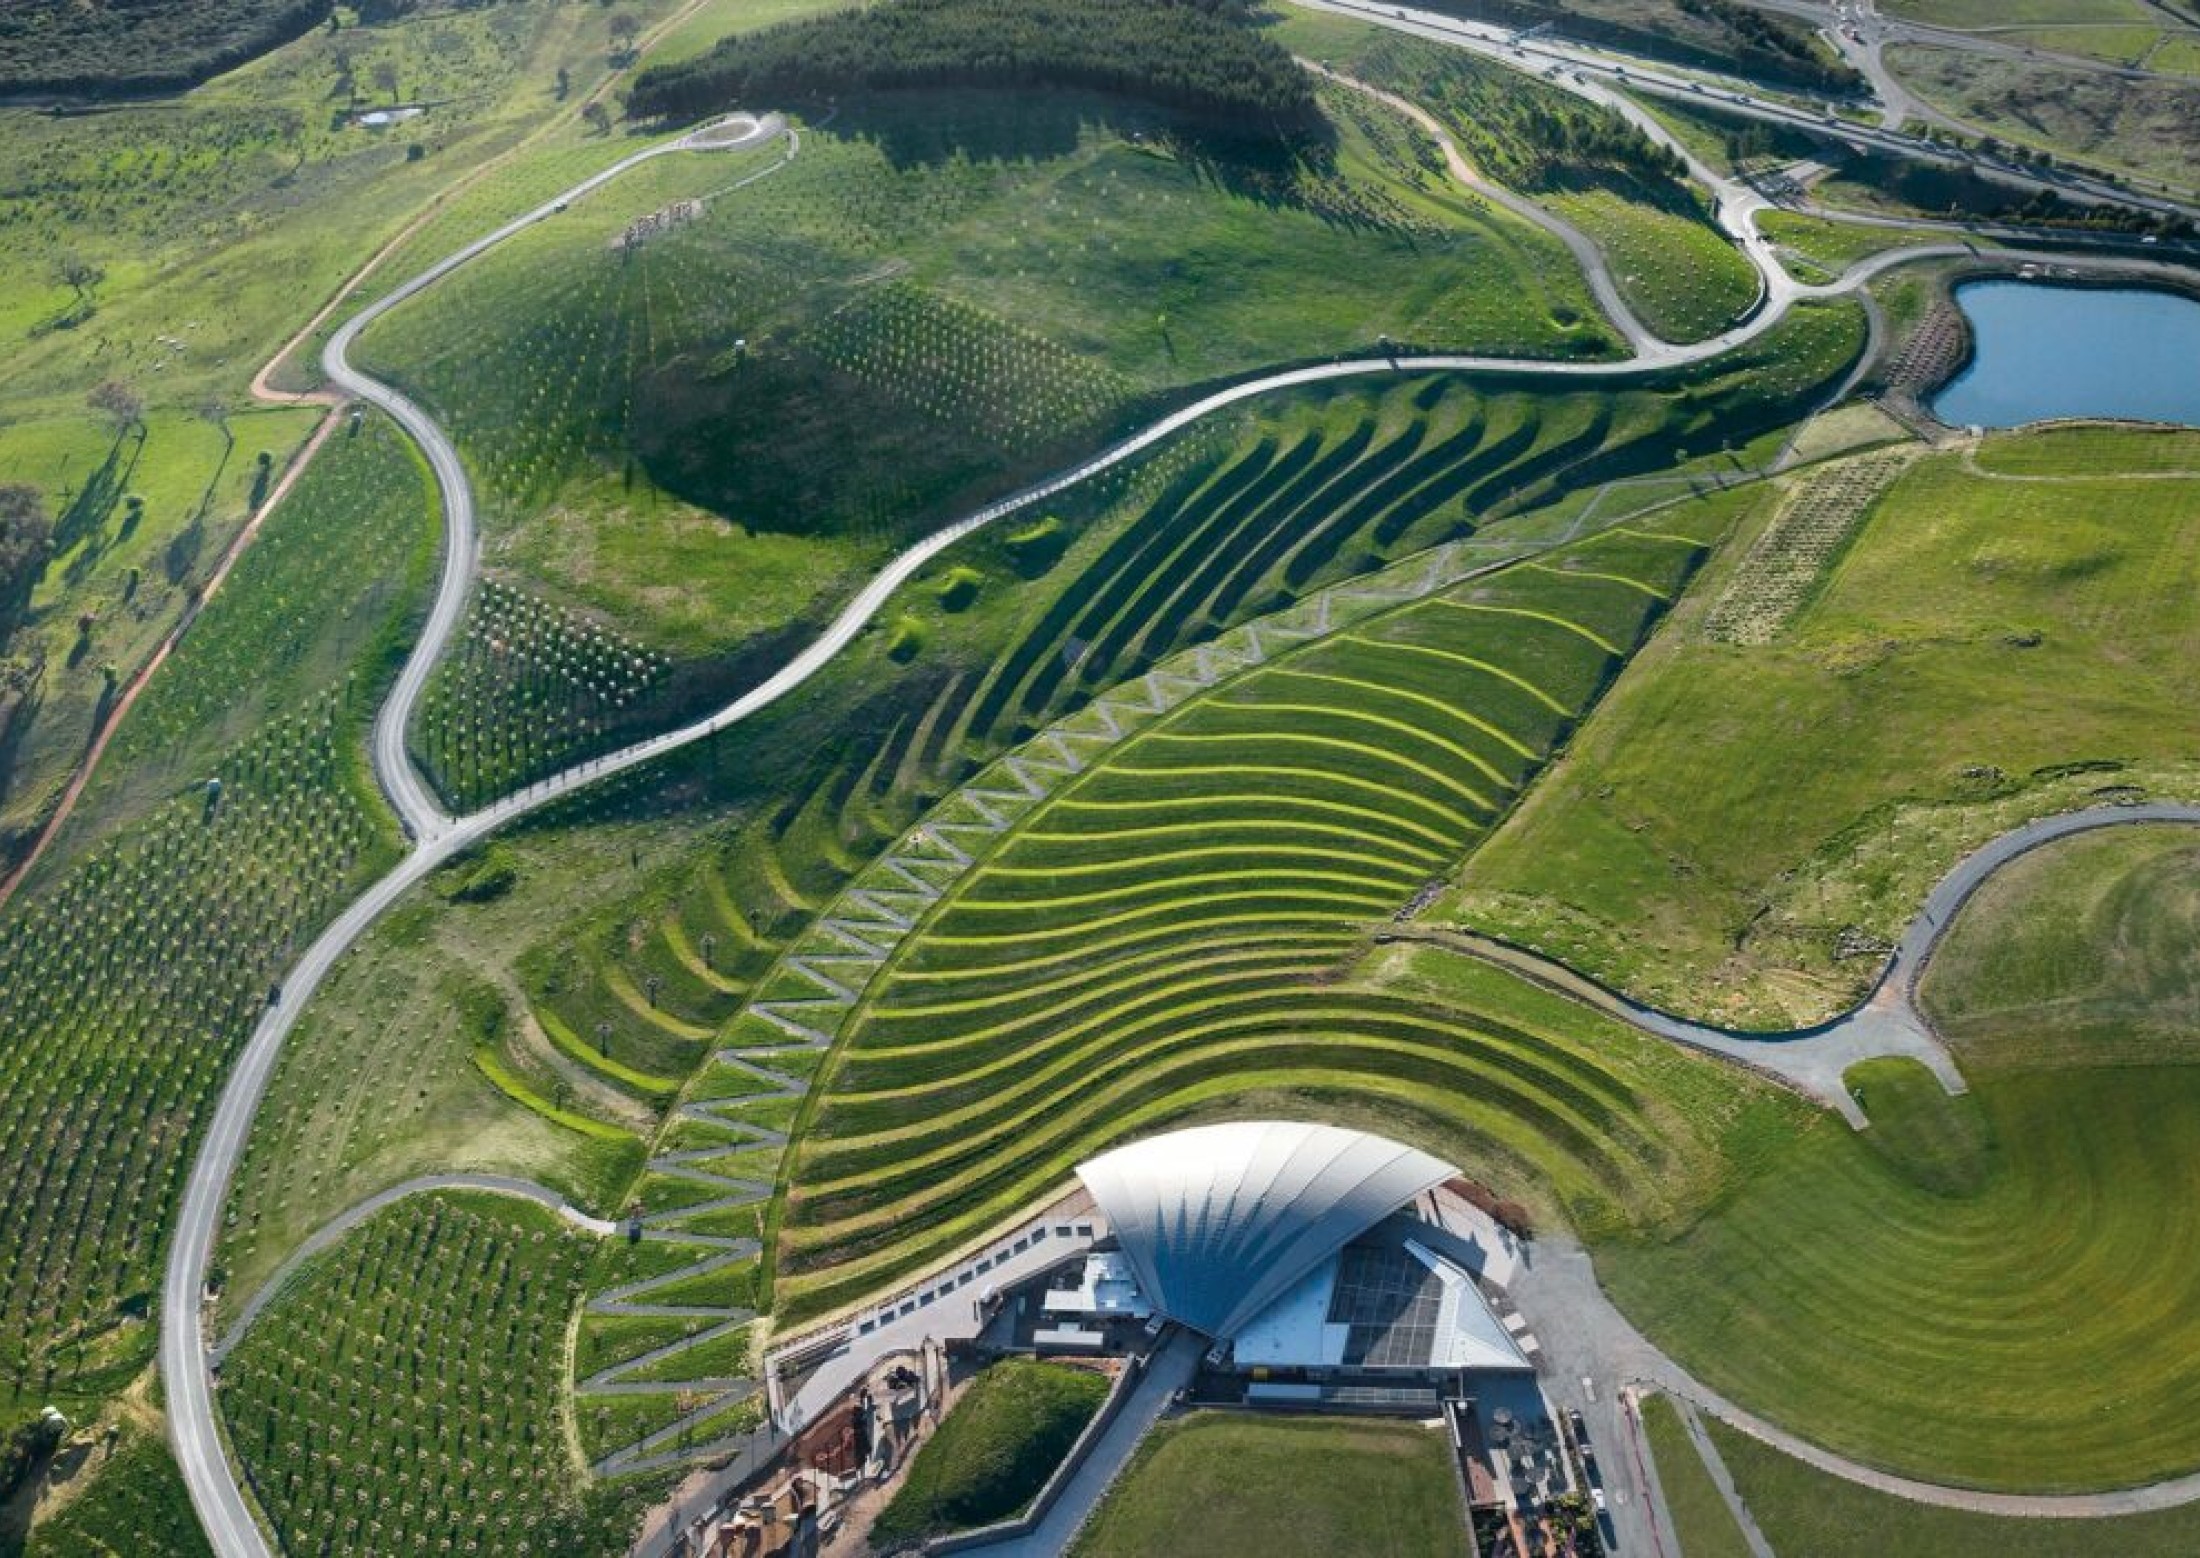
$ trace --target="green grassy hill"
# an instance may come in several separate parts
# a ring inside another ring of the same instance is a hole
[[[1882,455],[1798,478],[1799,494],[1726,562],[1577,745],[1565,772],[1522,808],[1434,915],[1532,944],[1641,997],[1722,1020],[1777,1025],[1814,1021],[1855,999],[1925,891],[1963,852],[2026,817],[2131,787],[2187,794],[2200,750],[2187,710],[2194,704],[2195,478],[2121,480],[2125,463],[2158,446],[2181,461],[2190,439],[2104,430],[1990,438],[1975,469],[1961,451],[1925,457],[1903,471]]]

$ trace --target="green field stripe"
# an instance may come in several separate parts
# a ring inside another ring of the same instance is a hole
[[[1038,856],[1042,863],[1030,865],[989,862],[970,878],[971,887],[978,887],[994,879],[1052,880],[1134,872],[1148,876],[1158,868],[1220,857],[1282,868],[1288,862],[1304,859],[1323,862],[1360,863],[1410,872],[1416,868],[1410,863],[1387,860],[1367,861],[1368,853],[1382,842],[1341,829],[1328,829],[1357,847],[1352,851],[1286,842],[1204,844],[1170,850],[1140,852],[1134,856],[1080,863],[1047,863],[1045,850],[1034,848],[1023,853]],[[1282,827],[1293,839],[1314,829]],[[1027,836],[1015,840],[1018,847],[1027,841]]]
[[[713,1036],[714,1029],[690,1022],[660,1007],[653,1006],[617,963],[605,963],[599,972],[603,985],[636,1019],[678,1038],[693,1041],[706,1041]]]
[[[653,1075],[609,1058],[582,1042],[562,1020],[546,1009],[531,1009],[536,1021],[555,1047],[569,1058],[588,1069],[622,1083],[655,1099],[668,1098],[679,1091],[681,1083],[676,1079]]]
[[[1311,1028],[1372,1042],[1407,1034],[1422,1042],[1444,1041],[1497,1062],[1508,1075],[1532,1085],[1585,1130],[1611,1131],[1615,1120],[1636,1112],[1635,1095],[1578,1051],[1540,1035],[1504,1025],[1472,1026],[1411,1009],[1386,1009],[1378,997],[1347,1003],[1303,987],[1238,989],[1243,979],[1187,987],[1208,992],[1192,1000],[1160,1004],[1134,1018],[1101,1012],[1058,1037],[948,1077],[846,1097],[849,1102],[914,1104],[1013,1067],[1020,1072],[1010,1086],[980,1089],[970,1102],[953,1108],[900,1109],[892,1127],[868,1132],[837,1131],[817,1149],[821,1160],[893,1149],[986,1123],[1005,1109],[1066,1077],[1097,1079],[1243,1030]],[[923,1159],[896,1157],[914,1168]],[[1076,1095],[1075,1086],[1056,1097]]]
[[[1251,948],[1230,957],[1178,964],[1160,977],[1143,970],[1123,972],[1106,982],[1089,984],[1069,1000],[1051,1003],[1005,1022],[919,1043],[862,1047],[849,1053],[849,1065],[879,1071],[901,1062],[944,1063],[1017,1037],[1032,1026],[1046,1029],[1044,1037],[1010,1055],[923,1080],[880,1087],[835,1086],[830,1106],[937,1091],[942,1085],[957,1085],[1054,1049],[1105,1024],[1121,1024],[1118,1034],[1138,1029],[1131,1015],[1140,1009],[1281,974],[1302,975],[1331,960],[1311,954],[1329,949]],[[1094,1006],[1128,996],[1121,1004]]]
[[[1421,845],[1331,823],[1272,817],[1233,817],[1226,814],[1214,821],[1156,824],[1127,828],[1098,828],[1084,832],[1027,831],[1019,835],[1017,843],[1091,845],[1146,839],[1278,832],[1299,835],[1312,834],[1343,839],[1366,848],[1379,847],[1398,851],[1430,863],[1443,859],[1446,853]],[[1391,820],[1378,813],[1354,808],[1367,822],[1388,825]],[[1249,804],[1269,799],[1241,795],[1235,800]],[[1165,855],[1149,857],[1155,859],[1175,858]]]
[[[1375,639],[1355,634],[1347,634],[1335,641],[1381,651],[1412,654],[1433,658],[1485,673],[1511,684],[1562,717],[1570,717],[1576,712],[1573,707],[1553,697],[1533,682],[1513,671],[1487,661],[1455,651],[1402,640]]]
[[[1682,546],[1692,552],[1700,552],[1706,549],[1705,543],[1693,537],[1667,532],[1647,530],[1623,524],[1602,531],[1592,540],[1591,545],[1612,537],[1626,537],[1647,542]]]
[[[1334,737],[1296,731],[1260,731],[1203,733],[1170,731],[1155,732],[1144,739],[1148,742],[1183,744],[1242,746],[1249,743],[1298,745],[1349,752],[1420,775],[1442,789],[1463,798],[1486,813],[1495,813],[1500,807],[1472,787],[1398,752]],[[1448,744],[1430,737],[1432,743],[1454,751]],[[1487,765],[1477,759],[1474,766],[1485,769]],[[1500,778],[1498,782],[1507,789],[1512,788]],[[1325,715],[1333,711],[1317,710]]]
[[[1271,674],[1315,681],[1379,697],[1396,698],[1428,708],[1445,717],[1484,733],[1528,761],[1537,761],[1541,756],[1540,751],[1523,743],[1506,731],[1474,715],[1458,705],[1399,686],[1389,686],[1333,672],[1309,670],[1293,665],[1276,668]]]
[[[863,1022],[903,1022],[932,1017],[966,1016],[1020,1000],[1038,1000],[1089,985],[1095,975],[1090,969],[1082,969],[1041,982],[1023,982],[1010,989],[977,996],[904,1005],[891,1001],[899,976],[890,974],[881,984],[878,992],[863,1008],[862,1021],[852,1032],[850,1055],[865,1045]],[[1245,947],[1238,937],[1219,936],[1184,942],[1166,941],[1150,945],[1134,954],[1109,960],[1110,971],[1124,973],[1157,963],[1177,964],[1212,950],[1227,952],[1207,961],[1246,960],[1276,957],[1279,949],[1269,945]],[[1326,957],[1353,942],[1353,936],[1337,934],[1323,940],[1300,943],[1288,950],[1322,951]],[[951,1047],[960,1042],[959,1036],[935,1041],[926,1047]]]
[[[1334,1054],[1372,1062],[1380,1057],[1392,1067],[1410,1064],[1492,1107],[1491,1113],[1546,1144],[1558,1137],[1567,1149],[1591,1161],[1608,1157],[1602,1124],[1589,1124],[1523,1086],[1516,1073],[1485,1055],[1429,1042],[1353,1037],[1287,1039],[1265,1030],[1192,1046],[1186,1038],[1164,1046],[1175,1053],[1157,1054],[1153,1048],[1122,1058],[1105,1069],[1106,1084],[1079,1095],[1073,1104],[1052,1096],[974,1133],[964,1128],[953,1142],[930,1153],[892,1152],[893,1182],[901,1183],[917,1172],[976,1160],[980,1179],[998,1176],[1014,1166],[1080,1135],[1088,1123],[1145,1094],[1163,1093],[1184,1073],[1226,1068],[1238,1056],[1253,1055],[1274,1063],[1293,1053]],[[906,1227],[968,1176],[952,1176],[859,1213],[805,1226],[804,1239],[842,1241],[874,1230]],[[844,1192],[878,1187],[882,1178],[874,1170],[824,1182],[805,1175],[806,1195],[817,1206]],[[1215,1024],[1197,1036],[1213,1038],[1249,1024]],[[999,1151],[1003,1138],[1014,1139],[1014,1151]]]
[[[1582,638],[1608,655],[1618,656],[1626,652],[1592,630],[1557,615],[1525,607],[1500,606],[1482,602],[1465,602],[1446,597],[1435,597],[1430,604],[1462,612],[1503,616],[1540,621]]]
[[[1132,764],[1109,764],[1101,773],[1110,779],[1229,779],[1306,779],[1312,783],[1368,792],[1394,803],[1405,802],[1454,825],[1454,832],[1442,836],[1453,849],[1483,829],[1483,823],[1430,797],[1335,768],[1297,768],[1288,764],[1187,764],[1165,768],[1141,768]],[[1082,790],[1074,797],[1064,797],[1057,805],[1168,805],[1176,797],[1159,797],[1129,801],[1098,801]],[[1208,796],[1181,798],[1186,805],[1207,805]]]
[[[631,1141],[636,1139],[631,1132],[589,1117],[559,1108],[536,1093],[507,1067],[492,1045],[485,1044],[475,1047],[472,1058],[475,1065],[500,1092],[529,1110],[556,1125],[596,1139],[615,1141]]]
[[[1117,903],[1148,893],[1162,893],[1170,896],[1137,912],[1169,908],[1195,890],[1200,901],[1228,901],[1228,893],[1210,894],[1203,889],[1269,879],[1268,871],[1233,870],[1143,881],[1082,893],[1030,899],[983,898],[965,895],[954,900],[936,923],[949,926],[957,916],[1008,914],[1028,916],[1036,911],[1070,909]],[[1372,901],[1385,903],[1398,886],[1396,879],[1341,871],[1300,871],[1287,882],[1269,890],[1271,896],[1296,895],[1301,883],[1316,883],[1344,889],[1358,888],[1376,896]],[[1032,940],[1083,932],[1087,921],[1023,933],[1020,939]],[[927,937],[939,944],[956,944],[956,937]],[[1104,916],[1090,924],[1105,925],[1111,921]]]
[[[1060,1082],[1059,1102],[1074,1102],[1084,1070],[1099,1076],[1119,1055],[1155,1056],[1178,1044],[1195,1045],[1232,1032],[1282,1026],[1310,970],[1281,966],[1235,970],[1226,978],[1185,981],[1116,1010],[1099,1009],[1037,1045],[992,1045],[953,1073],[905,1079],[891,1070],[877,1080],[897,1084],[834,1097],[829,1110],[830,1135],[817,1141],[805,1182],[822,1191],[819,1173],[859,1174],[883,1167],[894,1171],[915,1150],[948,1144],[951,1132],[999,1121],[1008,1110],[1024,1113],[1043,1106],[1038,1093]]]
[[[1096,944],[1089,941],[1065,951],[974,968],[962,964],[940,970],[898,965],[891,975],[896,982],[940,982],[1019,974],[1038,968],[1051,967],[1073,959],[1089,957],[1112,946],[1135,944],[1158,934],[1201,931],[1224,927],[1311,923],[1359,927],[1368,922],[1368,909],[1357,900],[1341,900],[1352,907],[1329,912],[1299,901],[1287,907],[1260,912],[1223,914],[1165,924]],[[962,938],[956,944],[994,946],[1016,945],[1019,939],[1013,936]],[[1235,898],[1257,901],[1266,894],[1242,894]],[[1144,916],[1128,915],[1117,918],[1132,923]],[[1201,905],[1207,907],[1226,900],[1208,898]],[[1099,928],[1095,925],[1084,927],[1087,932]]]
[[[1273,790],[1264,794],[1227,790],[1205,794],[1164,794],[1121,801],[1094,801],[1083,794],[1070,794],[1054,804],[1053,812],[1180,812],[1184,810],[1263,808],[1270,810],[1305,810],[1355,818],[1393,830],[1402,830],[1431,842],[1438,857],[1459,853],[1459,838],[1365,805]],[[1198,830],[1204,823],[1156,823],[1151,827],[1112,827],[1075,834],[1046,834],[1051,838],[1126,838],[1161,830]],[[1407,842],[1393,837],[1394,843],[1403,850]]]
[[[1598,581],[1633,590],[1661,603],[1670,601],[1669,594],[1629,575],[1583,569],[1559,568],[1540,562],[1531,562],[1525,565],[1530,570],[1562,579]]]
[[[891,1128],[862,1135],[837,1133],[817,1147],[825,1160],[923,1140],[994,1118],[1003,1109],[1067,1076],[1096,1080],[1157,1057],[1250,1030],[1326,1033],[1370,1040],[1407,1034],[1422,1042],[1439,1039],[1484,1057],[1505,1056],[1507,1074],[1527,1081],[1564,1106],[1584,1128],[1609,1130],[1614,1117],[1634,1111],[1636,1097],[1581,1053],[1531,1031],[1500,1025],[1471,1025],[1387,1001],[1376,993],[1303,987],[1238,989],[1220,982],[1207,995],[1171,1009],[1165,1005],[1099,1034],[1103,1021],[1084,1022],[1076,1041],[1049,1042],[981,1068],[989,1073],[1009,1063],[1026,1067],[1011,1086],[984,1090],[963,1107],[904,1114]],[[939,1092],[936,1082],[874,1091],[873,1101],[918,1099]],[[919,1167],[924,1159],[904,1158],[907,1167]],[[1144,1037],[1141,1043],[1125,1044],[1125,1035]],[[944,1080],[952,1086],[964,1080],[961,1073]]]

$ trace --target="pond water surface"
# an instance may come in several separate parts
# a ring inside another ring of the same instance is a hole
[[[2086,417],[2129,419],[2200,426],[2200,301],[2166,291],[2144,288],[2083,288],[2022,281],[1963,283],[1954,294],[1975,336],[1975,353],[1970,365],[1932,400],[1933,413],[1948,425],[2005,428],[2053,418]]]

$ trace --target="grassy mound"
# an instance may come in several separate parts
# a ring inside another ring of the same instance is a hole
[[[1936,950],[1922,993],[1939,1029],[1963,1059],[1996,1065],[2149,1066],[2200,1061],[2200,971],[2191,954],[2200,932],[2200,829],[2167,826],[2125,828],[2065,840],[2013,863],[1988,882]]]
[[[1197,1413],[1161,1428],[1147,1439],[1073,1550],[1075,1558],[1144,1558],[1163,1552],[1196,1552],[1216,1558],[1321,1558],[1345,1552],[1381,1558],[1462,1558],[1472,1550],[1444,1435],[1414,1425],[1368,1419],[1267,1417],[1253,1414]]]
[[[875,1541],[894,1542],[940,1531],[972,1528],[1010,1517],[1028,1505],[1098,1409],[1108,1390],[1108,1381],[1099,1374],[1072,1366],[1009,1358],[980,1373],[912,1463],[905,1480],[872,1529]]]

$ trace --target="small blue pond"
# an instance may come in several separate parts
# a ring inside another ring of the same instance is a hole
[[[2056,418],[2116,418],[2200,426],[2200,303],[2179,294],[2144,288],[2081,288],[2020,281],[1985,281],[1959,285],[1955,295],[1972,328],[1976,351],[1970,365],[1931,401],[1934,415],[1952,426],[2010,427]]]

